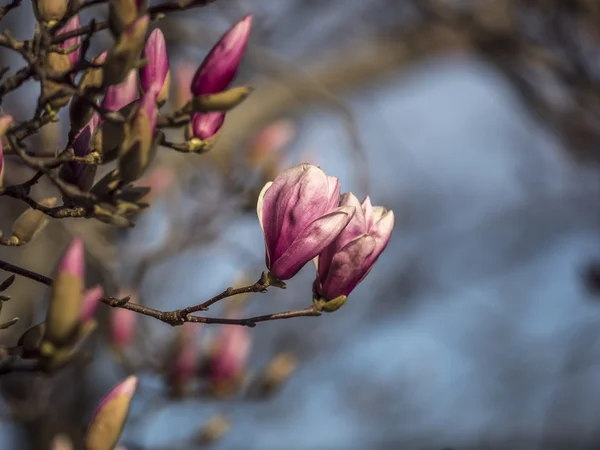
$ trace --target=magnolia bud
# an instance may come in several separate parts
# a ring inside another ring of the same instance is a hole
[[[122,183],[125,184],[131,183],[141,177],[151,162],[155,155],[157,146],[153,138],[156,121],[157,111],[154,92],[151,91],[146,93],[139,104],[137,112],[125,126],[125,137],[122,143],[119,159],[119,170]]]
[[[137,99],[138,92],[137,71],[131,69],[122,83],[115,85],[109,86],[102,102],[102,106],[106,109],[112,111],[118,111],[131,103]]]
[[[141,12],[145,10],[145,6],[141,0],[109,0],[109,26],[114,35],[118,37],[125,31],[127,27],[135,21],[139,16]]]
[[[132,343],[135,335],[135,328],[137,316],[133,311],[130,311],[123,308],[115,308],[111,310],[110,325],[110,341],[113,346],[118,349],[123,349]],[[129,303],[137,303],[137,299],[134,293],[124,291],[120,293],[121,297],[131,296]]]
[[[75,66],[75,64],[79,61],[81,54],[81,49],[79,48],[73,50],[74,47],[79,45],[81,40],[81,36],[78,36],[64,40],[59,45],[61,49],[70,51],[69,56],[71,62],[71,66]],[[71,17],[64,27],[60,29],[57,33],[57,35],[71,32],[80,29],[80,23],[79,16],[76,14],[75,16]],[[73,76],[74,79],[74,73]]]
[[[57,22],[63,18],[67,12],[69,4],[69,0],[32,0],[33,9],[37,20],[49,26],[53,26]]]
[[[76,238],[70,245],[64,255],[58,267],[58,272],[52,284],[52,291],[46,318],[46,331],[44,339],[56,347],[70,345],[76,336],[81,320],[82,294],[84,279],[84,268],[85,264],[83,240]]]
[[[232,109],[237,106],[248,97],[253,90],[253,88],[246,86],[239,86],[214,94],[207,94],[195,96],[192,101],[190,106],[192,112],[205,113],[216,111],[225,112]]]
[[[128,415],[131,401],[137,386],[137,377],[131,376],[126,379],[111,390],[109,394],[101,401],[94,414],[84,438],[84,450],[113,450],[119,438]]]
[[[92,319],[100,303],[100,301],[104,296],[104,292],[102,286],[96,286],[89,289],[84,292],[80,314],[81,321],[84,322]]]
[[[169,98],[171,81],[171,74],[170,70],[168,70],[166,75],[165,80],[160,91],[159,92],[157,96],[156,101],[159,107],[161,107],[166,103]]]
[[[92,67],[85,71],[83,75],[79,86],[85,90],[90,90],[95,91],[100,89],[103,84],[103,75],[104,69],[100,68]],[[91,62],[95,64],[105,64],[107,57],[108,53],[105,51],[93,58]]]
[[[2,138],[6,132],[9,128],[12,122],[12,116],[8,115],[3,115],[0,119],[0,187],[2,186],[4,169],[3,154],[3,149]]]
[[[51,109],[55,111],[65,106],[69,101],[71,97],[68,93],[65,93],[61,84],[50,80],[47,80],[43,86],[43,92],[44,96],[50,98],[48,103]],[[51,75],[55,77],[61,77],[72,68],[72,65],[70,56],[52,52],[51,52],[46,55],[46,66],[49,70]]]
[[[146,65],[139,70],[140,74],[140,81],[141,87],[144,92],[154,89],[158,91],[162,90],[169,69],[169,65],[164,36],[160,29],[156,28],[152,32],[148,38],[144,49],[143,56],[147,61]]]
[[[173,357],[169,360],[168,379],[173,394],[177,397],[184,396],[189,390],[190,386],[197,374],[198,358],[198,354],[195,342],[196,335],[199,328],[197,324],[187,323],[180,327],[173,350],[170,354]]]
[[[125,79],[130,70],[135,68],[138,63],[139,56],[143,48],[147,29],[149,22],[149,16],[146,15],[135,20],[125,31],[120,37],[115,46],[109,52],[103,68],[103,85],[107,86],[119,84]]]
[[[20,215],[13,224],[12,230],[12,234],[10,241],[17,245],[25,244],[33,240],[47,225],[50,218],[41,211],[28,208],[25,212]],[[54,207],[58,199],[54,198],[49,198],[41,201],[40,204],[47,207]]]
[[[225,119],[225,113],[219,112],[213,112],[204,114],[197,113],[192,115],[191,128],[193,136],[204,141],[214,138],[223,126]]]

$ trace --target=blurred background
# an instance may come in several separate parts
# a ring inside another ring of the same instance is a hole
[[[253,84],[255,93],[227,116],[224,131],[210,155],[179,155],[164,148],[144,184],[152,186],[151,207],[140,216],[134,229],[120,230],[87,220],[53,220],[34,245],[0,249],[0,258],[48,275],[74,234],[84,238],[88,255],[88,285],[102,284],[107,294],[132,293],[140,303],[167,310],[199,303],[230,286],[256,281],[264,267],[264,246],[254,207],[260,187],[279,171],[299,162],[311,162],[340,178],[342,189],[394,210],[397,223],[389,245],[372,272],[336,314],[260,324],[246,332],[252,346],[247,365],[249,388],[277,354],[293,355],[296,369],[274,396],[249,395],[246,388],[228,398],[195,391],[174,399],[161,372],[169,363],[169,347],[180,331],[146,317],[137,316],[135,341],[119,354],[109,345],[112,310],[101,306],[99,332],[88,345],[92,357],[51,377],[17,373],[2,376],[0,449],[46,449],[57,432],[79,437],[100,398],[127,373],[139,373],[141,382],[122,441],[127,449],[194,449],[210,442],[214,449],[600,449],[600,3],[592,0],[219,0],[207,7],[172,15],[158,23],[167,38],[173,81],[171,99],[176,100],[189,70],[194,70],[221,33],[247,13],[254,14],[254,29],[237,84]],[[4,317],[20,316],[21,322],[2,334],[2,343],[12,345],[25,328],[42,320],[46,288],[20,277],[8,292],[14,300],[4,305]],[[250,296],[244,305],[246,316],[308,307],[315,268],[308,264],[286,289]],[[31,83],[7,98],[2,107],[18,119],[30,117],[35,107],[36,87]],[[67,124],[57,125],[32,139],[31,150],[50,151],[66,142]],[[33,23],[28,2],[11,13],[10,29],[18,39],[31,36]],[[23,204],[3,197],[0,201],[0,226],[5,230],[24,209]],[[197,327],[197,353],[206,354],[219,332],[219,326]],[[29,171],[7,156],[6,185],[25,180]],[[99,33],[92,47],[94,55],[111,44],[110,34]],[[207,439],[207,424],[229,430],[219,439]],[[81,22],[103,18],[105,7],[89,9]],[[19,69],[19,59],[2,52],[0,62]],[[36,186],[38,196],[49,196],[50,185]]]

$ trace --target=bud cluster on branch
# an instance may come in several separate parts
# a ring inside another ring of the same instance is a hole
[[[252,27],[252,15],[244,17],[223,34],[196,69],[181,65],[174,73],[177,84],[176,108],[169,115],[160,111],[170,99],[171,72],[165,39],[159,27],[150,31],[151,23],[166,13],[204,5],[210,1],[189,0],[166,2],[150,8],[144,0],[103,1],[31,0],[38,23],[32,40],[18,41],[6,31],[0,33],[0,45],[21,54],[28,65],[0,82],[0,101],[28,80],[38,81],[41,89],[33,118],[19,122],[8,114],[0,114],[0,195],[26,202],[28,209],[17,218],[9,235],[0,234],[0,245],[20,246],[32,243],[52,219],[71,217],[93,219],[119,227],[132,227],[136,218],[148,205],[150,188],[136,183],[145,180],[159,148],[198,154],[211,151],[229,112],[253,92],[249,86],[232,86],[246,50]],[[208,377],[218,386],[240,378],[249,347],[246,329],[260,322],[319,315],[339,309],[356,286],[366,277],[389,241],[394,224],[393,212],[372,205],[368,196],[362,203],[351,193],[341,195],[338,178],[326,175],[319,167],[304,163],[277,174],[281,167],[264,155],[288,142],[293,131],[284,123],[274,124],[259,136],[249,164],[264,164],[268,182],[258,196],[257,211],[265,240],[267,269],[253,285],[227,289],[203,303],[165,312],[139,303],[134,293],[118,297],[107,296],[102,287],[85,287],[85,248],[82,240],[76,237],[65,251],[53,279],[0,260],[0,269],[43,283],[52,289],[45,320],[27,330],[20,338],[3,373],[15,370],[53,372],[77,358],[83,343],[97,326],[94,314],[100,302],[113,308],[110,336],[115,349],[126,349],[133,339],[136,314],[149,316],[173,326],[192,323],[223,324],[223,333],[207,365]],[[207,317],[200,314],[219,301],[234,296],[266,292],[269,287],[286,288],[285,281],[293,277],[312,259],[317,267],[309,308],[244,318],[240,309],[231,308],[225,317]],[[58,119],[57,111],[68,106],[69,129],[67,146],[51,157],[39,156],[27,139]],[[175,358],[169,378],[178,386],[190,377],[189,335],[182,334]],[[1,185],[10,155],[35,172],[31,178],[17,185]],[[107,28],[115,39],[111,48],[92,57],[87,55],[92,35]],[[78,14],[83,8],[106,3],[109,21],[82,25]],[[60,195],[36,200],[31,195],[32,188],[44,178],[60,191]],[[167,142],[162,129],[182,130],[182,142]],[[97,180],[97,171],[111,162],[115,167]],[[96,438],[90,437],[88,448],[96,448]],[[11,326],[17,318],[3,324],[2,329]],[[10,11],[3,10],[0,20]]]

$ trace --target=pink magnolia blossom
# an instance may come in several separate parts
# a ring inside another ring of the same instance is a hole
[[[142,89],[145,93],[153,88],[158,92],[161,90],[166,79],[169,68],[165,39],[163,34],[160,29],[156,28],[150,35],[147,40],[142,56],[148,60],[147,64],[139,70],[140,76],[140,83]]]
[[[176,348],[172,360],[170,361],[169,374],[170,381],[175,389],[185,391],[188,385],[193,381],[197,374],[198,362],[198,351],[195,340],[199,329],[198,324],[186,323],[180,328],[180,332],[177,337]]]
[[[92,137],[101,122],[100,116],[95,112],[90,120],[82,129],[77,132],[73,142],[73,149],[76,156],[81,157],[86,156],[89,152],[89,148]],[[72,178],[66,181],[76,184],[86,166],[87,165],[75,162],[69,162],[69,166],[71,170]]]
[[[331,300],[341,296],[347,296],[367,275],[388,243],[394,226],[394,213],[379,206],[372,207],[369,197],[366,197],[362,204],[358,200],[351,192],[342,196],[340,202],[341,206],[354,208],[356,212],[352,219],[335,240],[328,245],[319,255],[317,265],[317,276],[314,286],[315,293],[322,298]]]
[[[285,171],[263,187],[257,203],[257,214],[264,233],[266,250],[266,265],[273,275],[282,280],[290,279],[309,261],[313,259],[333,241],[349,222],[355,212],[353,206],[339,206],[340,183],[336,177],[327,176],[320,168],[307,164],[300,164]]]
[[[233,26],[226,32],[210,51],[203,61],[194,75],[191,86],[191,90],[194,95],[211,94],[222,91],[227,88],[236,75],[242,58],[245,52],[251,29],[252,21],[252,16],[248,15]]]

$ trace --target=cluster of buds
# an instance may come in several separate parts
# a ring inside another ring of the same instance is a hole
[[[394,213],[381,207],[372,207],[368,197],[361,204],[352,193],[340,196],[340,184],[336,177],[328,176],[318,167],[307,164],[300,164],[285,171],[263,187],[257,203],[257,214],[264,233],[266,252],[266,265],[273,276],[282,281],[292,278],[305,264],[314,259],[317,269],[317,275],[313,287],[314,303],[318,310],[333,311],[342,306],[351,292],[368,274],[389,241],[394,224]]]

